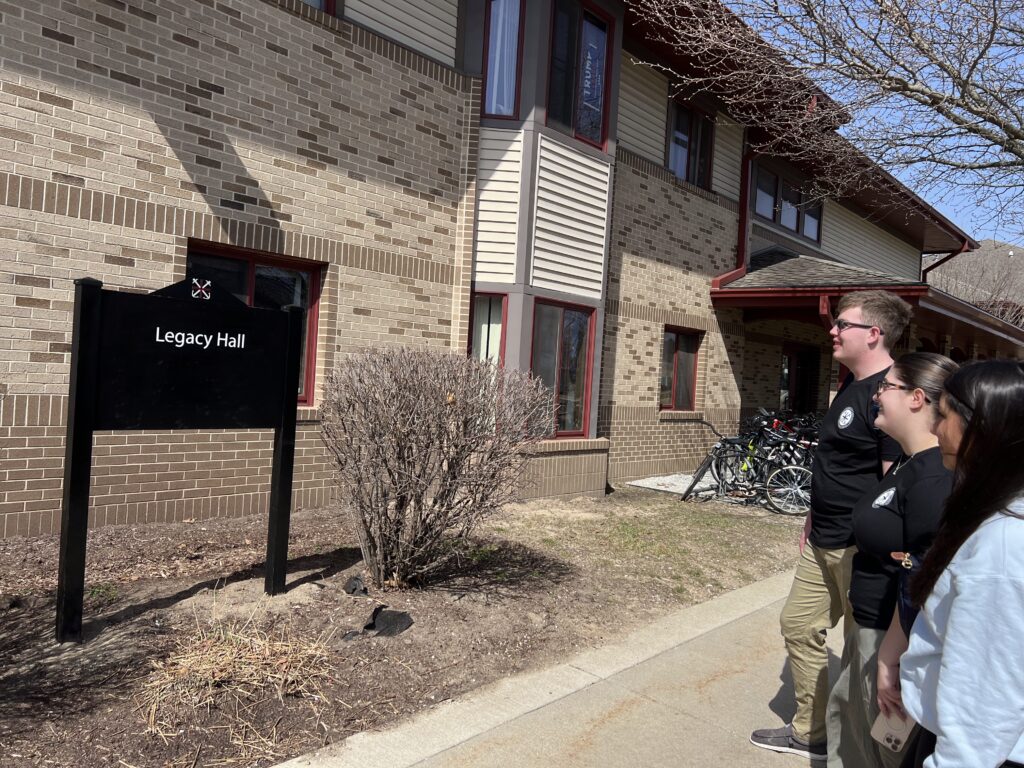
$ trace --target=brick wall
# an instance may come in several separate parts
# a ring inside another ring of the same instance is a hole
[[[7,393],[0,415],[0,535],[54,530],[58,521],[74,278],[91,276],[118,290],[149,291],[183,278],[190,242],[225,244],[323,264],[315,379],[320,383],[339,353],[371,344],[410,343],[465,348],[468,309],[480,83],[295,0],[197,0],[185,4],[114,0],[84,4],[67,0],[34,7],[0,3],[0,380]],[[98,524],[256,512],[264,508],[269,474],[270,434],[261,432],[97,434],[91,522]],[[300,505],[326,502],[330,471],[318,440],[315,409],[300,409],[295,500]]]
[[[705,455],[714,435],[695,419],[705,418],[724,430],[734,430],[741,406],[739,386],[743,369],[743,326],[738,310],[714,310],[709,300],[710,279],[733,268],[738,220],[737,204],[681,182],[665,170],[624,149],[619,151],[616,165],[598,427],[598,436],[609,438],[609,482],[690,469]],[[702,332],[699,352],[695,411],[685,413],[658,411],[662,342],[666,325]]]

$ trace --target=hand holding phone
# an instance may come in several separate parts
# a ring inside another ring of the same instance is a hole
[[[888,716],[880,712],[871,729],[870,734],[881,746],[893,752],[901,752],[909,741],[915,723],[908,718],[904,720],[896,716]]]

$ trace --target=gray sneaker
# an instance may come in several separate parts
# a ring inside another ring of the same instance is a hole
[[[809,743],[793,735],[792,725],[788,724],[780,728],[755,730],[750,737],[750,742],[755,746],[777,752],[794,754],[802,756],[814,761],[825,761],[827,757],[826,742]]]

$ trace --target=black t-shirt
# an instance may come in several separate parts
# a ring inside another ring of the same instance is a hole
[[[901,566],[890,557],[890,552],[908,552],[921,556],[929,546],[937,530],[952,483],[952,473],[943,467],[941,453],[938,446],[916,454],[893,467],[876,487],[859,500],[853,511],[853,526],[858,552],[854,555],[850,594],[854,618],[860,627],[888,629],[895,608],[898,576]]]
[[[849,376],[840,389],[822,422],[813,468],[811,502],[812,514],[810,540],[815,547],[826,549],[844,548],[853,545],[851,510],[861,497],[876,486],[881,477],[881,461],[894,461],[902,455],[899,444],[874,426],[876,408],[872,400],[879,382],[889,370],[884,370],[858,381]]]

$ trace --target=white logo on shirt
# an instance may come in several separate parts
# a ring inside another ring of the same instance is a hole
[[[838,426],[840,429],[844,429],[850,425],[854,418],[854,411],[852,407],[846,407],[841,413],[838,419]]]
[[[895,495],[895,488],[889,488],[881,493],[874,501],[871,506],[874,508],[878,508],[886,506],[891,503]]]

